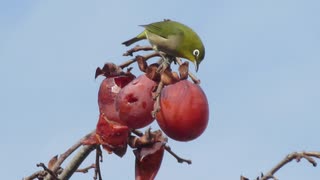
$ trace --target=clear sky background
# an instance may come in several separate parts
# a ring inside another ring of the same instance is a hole
[[[121,43],[142,31],[140,24],[146,24],[167,18],[179,21],[191,27],[201,36],[206,47],[206,56],[197,74],[201,81],[201,86],[207,95],[210,106],[210,122],[204,134],[197,140],[185,143],[169,140],[169,144],[180,156],[192,159],[193,165],[180,164],[166,152],[157,179],[205,179],[223,179],[227,180],[238,179],[242,175],[253,178],[269,170],[286,155],[294,151],[320,151],[319,139],[320,121],[320,0],[222,0],[174,1],[170,0],[154,1],[91,1],[77,0],[35,1],[1,0],[0,5],[0,122],[1,150],[0,157],[1,179],[20,179],[38,170],[36,163],[47,162],[52,156],[62,153],[81,137],[95,128],[98,116],[97,93],[102,78],[94,79],[95,68],[109,61],[119,64],[128,58],[121,56],[126,49]],[[134,157],[130,148],[124,158],[105,154],[102,170],[104,179],[134,179]],[[292,162],[276,174],[278,178],[291,180],[306,179],[312,180],[320,178],[320,167],[314,168],[304,160],[299,164]],[[93,170],[86,174],[76,174],[73,179],[92,179]],[[90,165],[94,159],[93,154],[82,166]],[[156,130],[157,126],[154,122],[151,126]],[[193,72],[194,66],[190,65]]]

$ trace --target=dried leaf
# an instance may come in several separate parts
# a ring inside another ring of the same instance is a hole
[[[146,61],[144,60],[146,60],[145,57],[141,56],[136,56],[136,58],[139,68],[142,72],[146,72],[146,70],[148,66]]]
[[[180,79],[176,79],[171,70],[170,69],[166,69],[161,75],[161,80],[165,86],[166,85],[172,84],[178,81]]]
[[[57,155],[53,157],[52,157],[48,163],[48,169],[52,170],[53,167],[56,163],[58,159],[58,155]]]
[[[178,74],[179,73],[173,72],[172,71],[172,75],[175,80],[178,81],[180,80],[180,78]]]
[[[243,176],[242,177],[241,175],[240,180],[249,180],[249,179]]]
[[[95,77],[96,78],[101,75],[105,76],[106,77],[114,76],[123,75],[124,73],[121,68],[116,65],[112,63],[106,63],[103,67],[103,68],[98,67],[96,70]]]
[[[160,168],[164,153],[164,144],[160,142],[158,142],[149,147],[144,147],[140,149],[135,150],[134,152],[136,156],[135,165],[135,179],[138,180],[153,180],[157,174],[157,173]]]
[[[141,148],[139,152],[136,156],[136,157],[139,161],[143,161],[144,159],[145,158],[149,156],[150,155],[154,154],[160,149],[163,147],[163,144],[159,142],[155,143],[151,146],[153,147],[145,147]]]
[[[150,128],[146,130],[145,134],[139,137],[131,136],[128,143],[132,148],[139,148],[148,146],[149,147],[154,144],[158,142],[163,143],[161,144],[166,144],[167,142],[167,138],[164,136],[163,135],[161,130],[159,130],[151,132]]]
[[[188,78],[189,64],[187,61],[185,62],[184,63],[180,65],[178,71],[179,69],[180,79],[183,80]]]
[[[152,64],[149,66],[148,67],[146,70],[146,76],[150,79],[154,81],[159,82],[160,80],[160,75],[157,71],[159,65],[156,63],[154,64]]]
[[[104,74],[104,73],[100,67],[97,67],[95,74],[95,79],[99,76]]]

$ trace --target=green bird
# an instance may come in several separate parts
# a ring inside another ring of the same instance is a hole
[[[154,50],[160,51],[172,56],[177,57],[185,58],[194,63],[196,71],[198,71],[199,65],[204,58],[205,54],[205,49],[203,44],[200,38],[192,29],[185,25],[178,22],[173,21],[169,20],[164,20],[166,21],[157,22],[146,25],[140,25],[146,29],[141,33],[135,37],[129,40],[121,43],[128,46],[136,42],[144,39],[148,39]]]

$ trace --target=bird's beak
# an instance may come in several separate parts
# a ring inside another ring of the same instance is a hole
[[[197,72],[199,67],[199,63],[196,61],[192,62],[194,63],[196,72]]]

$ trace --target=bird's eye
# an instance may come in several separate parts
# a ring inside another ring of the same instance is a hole
[[[193,55],[197,57],[200,55],[200,51],[197,49],[196,48],[193,52]]]

